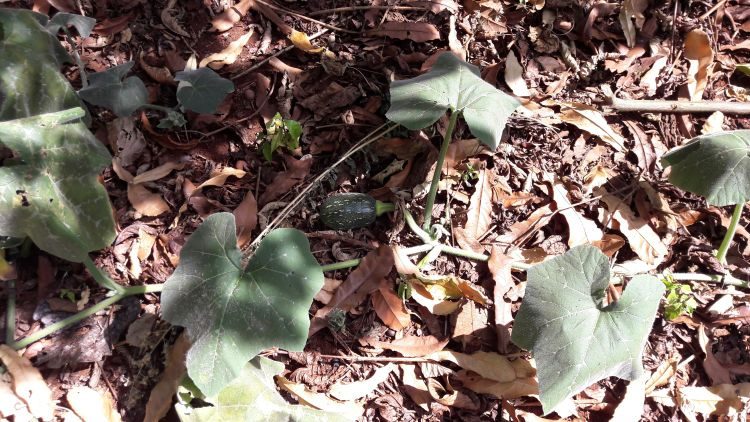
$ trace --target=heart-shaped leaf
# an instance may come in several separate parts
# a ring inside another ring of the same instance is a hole
[[[131,61],[111,68],[105,71],[90,74],[89,85],[78,92],[81,98],[92,104],[107,108],[111,110],[120,117],[129,116],[139,108],[148,103],[148,93],[144,84],[140,78],[133,76],[124,78],[133,66],[135,62]]]
[[[284,368],[283,364],[261,356],[257,356],[242,368],[239,376],[226,386],[219,393],[203,399],[212,406],[191,409],[186,406],[178,404],[176,408],[180,420],[188,422],[211,422],[215,421],[230,422],[241,422],[264,421],[274,422],[333,421],[347,421],[352,420],[344,415],[318,410],[304,405],[291,405],[277,392],[274,377],[282,372]]]
[[[177,92],[177,97],[182,106],[189,110],[207,114],[214,113],[227,94],[231,93],[234,89],[234,85],[230,80],[223,78],[210,68],[205,67],[194,70],[177,72],[175,76],[175,80],[179,81]]]
[[[57,12],[50,20],[47,24],[46,27],[49,32],[56,35],[59,30],[66,27],[71,26],[75,27],[81,37],[85,38],[89,36],[96,23],[96,19],[80,15],[62,12]]]
[[[451,53],[443,53],[438,59],[430,71],[420,76],[406,80],[393,82],[390,89],[391,105],[386,117],[391,120],[413,130],[424,128],[434,123],[449,110],[462,114],[472,133],[484,143],[493,149],[499,144],[506,122],[511,114],[520,104],[516,99],[504,93],[482,79],[478,68],[461,60]]]
[[[610,277],[608,258],[597,248],[589,245],[582,245],[544,263],[532,267],[527,273],[528,282],[523,302],[513,326],[512,341],[519,346],[531,351],[537,363],[541,402],[545,414],[549,413],[562,401],[597,381],[610,376],[633,380],[642,371],[641,354],[665,288],[659,280],[651,276],[638,276],[632,279],[618,301],[603,307],[603,302]]]
[[[669,179],[671,183],[683,189],[705,197],[709,203],[718,206],[722,206],[745,203],[750,200],[750,129],[713,133],[697,137],[683,145],[670,151],[662,157],[662,165],[672,167]]]
[[[161,298],[164,318],[171,323],[186,327],[193,345],[187,356],[188,374],[206,395],[215,394],[238,375],[246,362],[262,350],[273,346],[291,350],[301,350],[306,342],[309,324],[308,312],[313,297],[323,285],[323,273],[309,250],[309,243],[302,232],[292,229],[277,229],[265,237],[245,269],[241,267],[241,253],[237,246],[235,221],[232,213],[219,213],[211,216],[194,232],[181,251],[180,264],[166,283]]]
[[[80,101],[59,68],[69,58],[55,37],[45,30],[39,14],[17,9],[0,9],[0,118],[0,144],[11,151],[12,156],[3,160],[0,169],[0,236],[29,237],[42,249],[67,260],[81,262],[89,251],[100,249],[110,244],[114,237],[114,220],[106,191],[97,179],[99,171],[112,161],[108,151],[79,120],[85,114]]]

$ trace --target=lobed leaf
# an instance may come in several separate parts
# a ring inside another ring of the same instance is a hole
[[[572,249],[565,254],[533,267],[527,271],[528,282],[524,299],[515,320],[511,339],[517,345],[531,351],[537,363],[540,395],[544,413],[549,413],[566,398],[581,391],[592,383],[610,376],[633,380],[642,372],[641,354],[665,289],[663,283],[651,276],[638,276],[632,279],[618,301],[604,307],[603,302],[610,275],[608,258],[597,248],[590,245],[583,245]]]
[[[187,109],[200,113],[214,113],[227,94],[231,93],[234,89],[234,84],[229,80],[221,77],[214,71],[205,67],[194,70],[177,72],[174,79],[179,82],[177,92],[177,98],[181,105]]]
[[[98,172],[110,163],[111,158],[108,152],[79,119],[85,116],[81,101],[59,69],[70,58],[55,37],[45,30],[46,17],[26,10],[0,9],[0,123],[0,144],[9,150],[12,156],[3,160],[0,169],[0,236],[29,237],[43,250],[68,260],[78,262],[86,258],[87,252],[105,247],[114,239],[114,220],[106,191],[97,179]]]
[[[92,104],[110,109],[116,114],[121,117],[129,116],[139,108],[148,103],[148,93],[142,80],[135,76],[124,78],[133,66],[135,62],[131,61],[120,65],[116,66],[101,72],[94,73],[90,75],[89,85],[78,92],[81,98]]]
[[[434,123],[449,110],[462,114],[472,133],[484,143],[493,149],[498,146],[508,118],[520,104],[516,99],[504,93],[482,79],[477,67],[463,61],[450,53],[443,53],[438,59],[430,71],[425,74],[411,79],[393,82],[390,89],[391,105],[385,117],[412,130],[424,128]]]
[[[309,324],[308,311],[314,296],[323,285],[323,273],[309,250],[309,243],[302,232],[292,229],[276,229],[265,238],[245,268],[241,268],[241,251],[237,248],[235,218],[231,213],[219,213],[211,216],[195,231],[181,251],[180,264],[166,283],[161,298],[164,318],[171,323],[185,327],[193,345],[187,356],[188,374],[205,395],[214,395],[240,374],[245,363],[265,348],[278,347],[290,350],[301,350],[306,342]]]
[[[750,200],[750,130],[737,130],[714,133],[697,137],[683,145],[670,151],[662,157],[662,165],[672,167],[669,179],[671,183],[683,189],[705,197],[710,204],[717,206],[723,206],[744,203]]]

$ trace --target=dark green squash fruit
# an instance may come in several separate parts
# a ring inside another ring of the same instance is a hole
[[[323,222],[327,227],[337,230],[346,230],[364,227],[374,222],[377,217],[383,213],[393,211],[395,208],[393,204],[379,201],[366,194],[360,193],[343,193],[330,196],[322,205],[320,211],[320,215]]]

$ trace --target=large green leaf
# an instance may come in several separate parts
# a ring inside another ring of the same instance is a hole
[[[106,191],[97,180],[98,172],[112,161],[108,151],[79,120],[85,114],[80,101],[66,79],[58,71],[68,56],[55,37],[45,30],[46,18],[33,12],[14,9],[0,9],[0,126],[0,144],[11,151],[12,157],[4,160],[0,166],[0,236],[29,237],[43,250],[71,261],[82,261],[88,251],[100,249],[110,244],[114,237],[114,220]]]
[[[323,285],[323,273],[309,250],[309,243],[302,232],[292,229],[273,230],[262,242],[245,269],[241,269],[241,253],[237,246],[234,216],[230,213],[219,213],[211,216],[194,232],[181,251],[179,266],[167,281],[161,297],[164,318],[174,324],[186,327],[193,345],[187,356],[188,374],[206,395],[213,395],[238,375],[245,363],[265,348],[278,347],[290,350],[301,350],[306,342],[309,324],[308,311],[314,296]]]
[[[234,89],[234,85],[230,80],[223,78],[210,68],[199,68],[199,69],[177,72],[175,76],[175,80],[179,81],[177,92],[177,97],[181,105],[187,109],[200,113],[214,113],[227,94],[231,93]]]
[[[181,420],[187,422],[245,422],[266,421],[270,422],[345,421],[351,421],[346,416],[323,411],[300,405],[292,405],[286,402],[275,389],[274,376],[282,372],[284,368],[283,364],[261,356],[258,356],[251,361],[244,365],[239,376],[215,395],[203,399],[213,406],[192,409],[182,405],[176,405],[177,413]]]
[[[651,275],[634,277],[618,301],[607,306],[602,306],[610,275],[608,258],[598,249],[588,244],[571,249],[566,253],[529,269],[527,273],[528,283],[522,304],[513,326],[512,339],[515,344],[531,351],[537,363],[541,402],[545,414],[550,412],[563,400],[601,379],[612,376],[633,380],[642,370],[641,354],[664,291],[664,284]]]
[[[142,80],[135,76],[125,77],[135,63],[130,61],[103,71],[91,74],[88,86],[77,92],[84,100],[92,104],[108,108],[121,117],[129,116],[139,108],[148,103],[148,92]]]
[[[390,89],[391,105],[386,115],[388,119],[401,124],[412,130],[420,129],[431,125],[449,110],[462,113],[472,133],[484,143],[493,149],[497,147],[509,116],[520,104],[517,100],[492,86],[481,78],[478,68],[461,60],[451,53],[443,53],[430,71],[420,76],[411,79],[393,82]]]
[[[696,137],[682,146],[672,150],[662,157],[662,165],[672,167],[669,178],[670,182],[681,188],[705,197],[709,203],[718,206],[723,206],[746,202],[750,200],[750,130],[739,130],[735,131],[721,132]]]

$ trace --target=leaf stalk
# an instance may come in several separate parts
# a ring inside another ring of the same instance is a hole
[[[727,264],[726,258],[728,251],[737,229],[744,207],[744,202],[736,204],[726,233],[716,255],[719,262],[723,265]]]
[[[430,231],[432,216],[432,209],[433,209],[444,162],[460,112],[452,111],[449,120],[448,126],[444,135],[430,187],[425,207],[423,229],[428,232]]]

